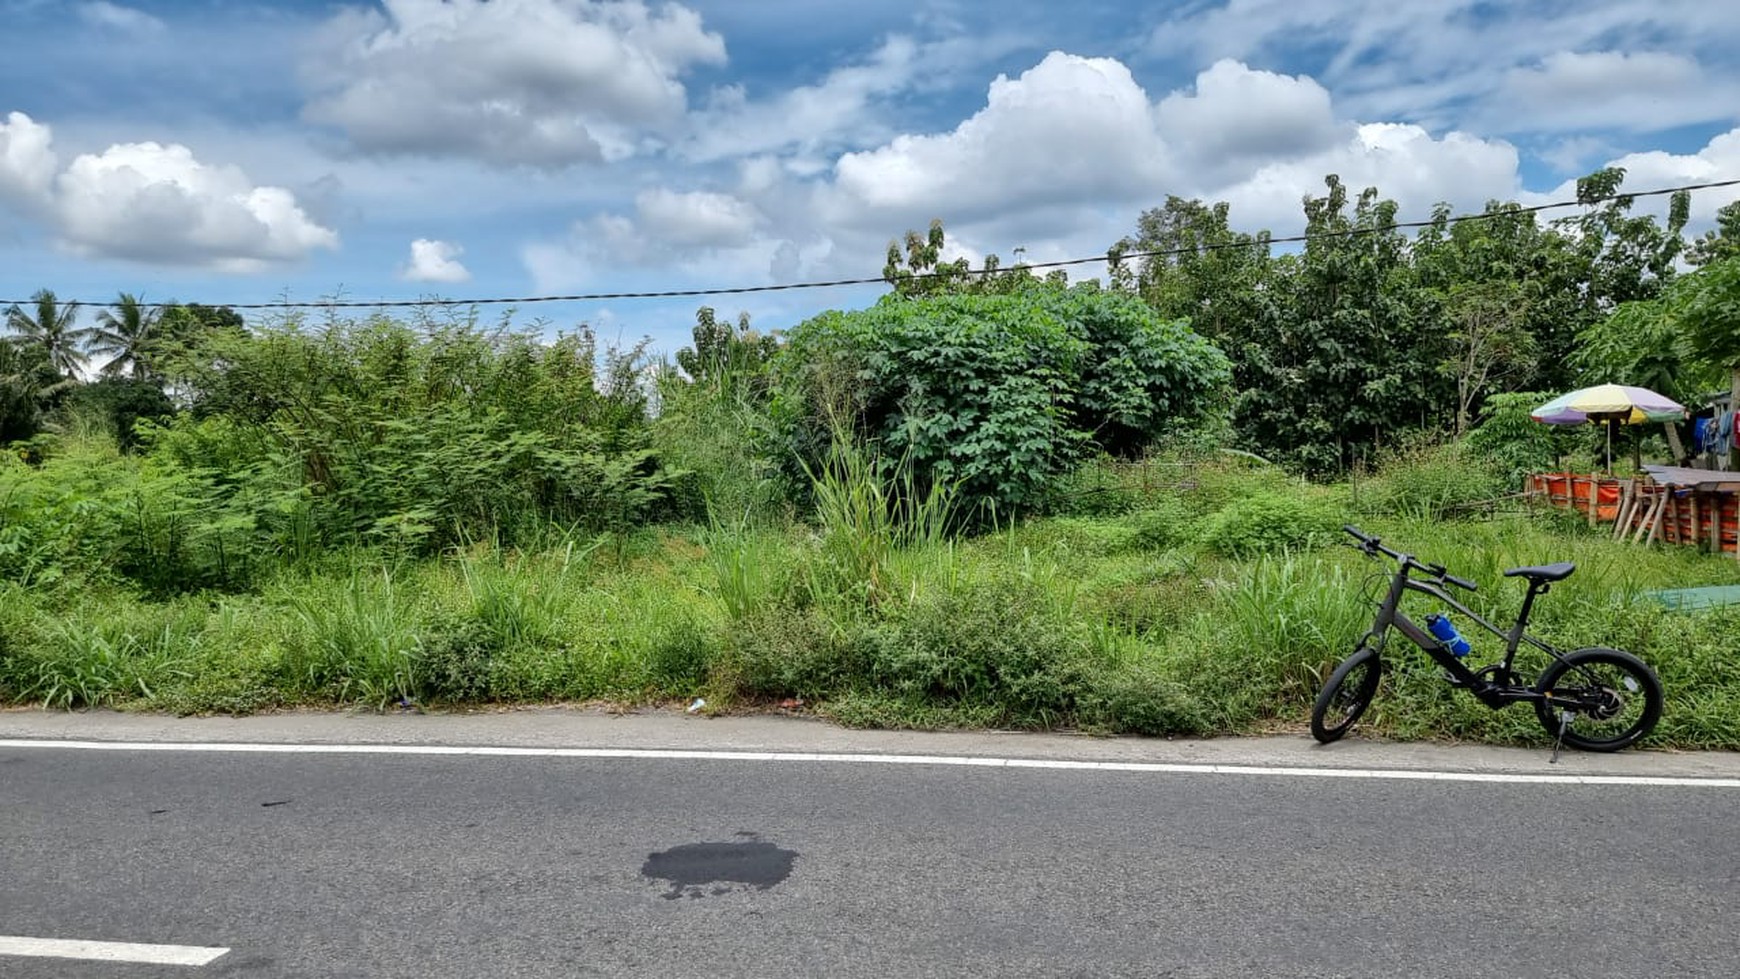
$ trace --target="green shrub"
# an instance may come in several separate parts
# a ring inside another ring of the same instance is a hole
[[[1244,558],[1312,547],[1331,541],[1339,530],[1337,515],[1325,505],[1295,497],[1264,494],[1235,501],[1210,519],[1203,530],[1203,542],[1214,552],[1230,557]]]
[[[175,407],[156,383],[120,377],[104,377],[75,388],[68,399],[67,409],[74,414],[83,414],[99,419],[104,429],[114,437],[121,452],[130,452],[140,446],[141,439],[136,427],[140,422],[154,421],[174,416]]]
[[[26,627],[0,650],[0,689],[10,689],[11,699],[62,709],[107,706],[135,699],[152,699],[161,690],[191,677],[201,618],[187,609],[146,605],[116,608],[94,602],[89,615],[43,617]]]
[[[1523,477],[1530,473],[1551,471],[1562,457],[1570,451],[1575,434],[1564,427],[1545,425],[1533,420],[1529,413],[1553,398],[1553,394],[1524,392],[1492,395],[1485,403],[1480,424],[1467,433],[1466,443],[1476,459],[1503,478],[1505,485],[1520,489]]]
[[[647,651],[647,670],[650,680],[666,695],[686,695],[701,687],[708,680],[709,671],[716,658],[717,638],[702,622],[691,615],[681,615],[656,627],[649,639]]]
[[[1002,713],[996,705],[967,703],[940,704],[899,698],[874,690],[849,690],[830,700],[819,708],[824,715],[847,727],[892,730],[980,730],[998,725]]]
[[[502,646],[500,632],[481,620],[469,617],[454,617],[430,623],[420,636],[411,671],[411,684],[420,703],[476,703],[494,699],[496,690],[493,673]]]
[[[1094,670],[1093,647],[1084,628],[1041,587],[1017,578],[999,576],[951,591],[920,594],[885,626],[871,652],[867,675],[873,686],[909,703],[984,705],[995,709],[999,724],[1025,728],[1048,728],[1074,723],[1078,699]]]
[[[512,545],[535,535],[550,521],[595,530],[627,530],[669,513],[668,494],[686,475],[661,465],[650,445],[639,350],[599,352],[594,336],[585,330],[549,342],[529,332],[480,329],[470,322],[412,325],[378,317],[311,330],[294,320],[212,340],[185,366],[198,420],[181,420],[153,440],[155,450],[187,467],[215,469],[219,483],[246,485],[254,469],[290,475],[294,488],[307,490],[307,521],[322,544],[367,543],[420,554],[495,536]]]
[[[1002,294],[889,295],[868,310],[827,313],[798,325],[774,362],[776,384],[772,406],[774,449],[780,456],[816,468],[838,428],[884,445],[887,459],[910,459],[920,483],[959,483],[965,510],[1010,512],[1042,506],[1057,483],[1095,449],[1128,455],[1169,428],[1189,426],[1210,412],[1230,373],[1223,353],[1180,322],[1163,322],[1138,298],[1085,285],[1067,289],[1039,285]]]
[[[758,611],[788,604],[793,585],[793,556],[790,541],[780,535],[737,527],[718,526],[707,532],[702,539],[706,562],[713,574],[711,591],[731,620],[741,620]]]
[[[1132,533],[1127,545],[1132,549],[1147,551],[1168,549],[1195,543],[1202,531],[1200,518],[1183,500],[1176,498],[1160,498],[1154,500],[1148,507],[1133,514],[1126,522],[1132,526]]]
[[[413,699],[420,627],[416,612],[385,568],[374,574],[357,573],[347,581],[318,581],[288,594],[283,666],[289,686],[299,692],[340,703],[358,703],[380,707]]]
[[[1140,580],[1115,585],[1090,598],[1087,603],[1109,624],[1132,635],[1147,638],[1163,638],[1199,611],[1212,595],[1208,585],[1196,577],[1179,573],[1174,567],[1162,567],[1144,574]]]
[[[1361,482],[1357,488],[1357,506],[1364,513],[1434,520],[1469,512],[1480,504],[1489,503],[1507,492],[1505,477],[1484,459],[1461,443],[1409,447],[1389,458],[1370,480]]]
[[[856,653],[862,650],[816,610],[786,608],[760,608],[726,626],[721,657],[713,678],[723,694],[756,698],[798,696],[817,701],[843,689],[861,670]]]
[[[1164,675],[1151,664],[1133,663],[1094,676],[1081,696],[1080,721],[1084,728],[1118,734],[1151,736],[1194,735],[1210,733],[1214,730],[1202,703],[1187,686]]]

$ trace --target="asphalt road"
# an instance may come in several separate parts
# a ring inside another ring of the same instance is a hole
[[[1740,843],[1732,815],[1740,789],[1697,786],[1572,785],[724,760],[93,751],[0,747],[0,935],[231,948],[204,968],[0,956],[4,977],[402,976],[1731,976],[1740,973],[1736,915]]]

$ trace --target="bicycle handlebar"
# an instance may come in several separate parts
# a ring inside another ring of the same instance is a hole
[[[1402,563],[1406,566],[1418,568],[1427,572],[1441,582],[1457,586],[1471,592],[1477,591],[1477,585],[1472,581],[1448,574],[1446,569],[1441,565],[1428,565],[1420,562],[1411,556],[1400,553],[1383,545],[1380,539],[1367,534],[1354,525],[1344,525],[1343,530],[1357,540],[1361,549],[1370,554],[1382,553]]]

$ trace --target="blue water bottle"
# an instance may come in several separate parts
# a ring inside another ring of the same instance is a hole
[[[1464,657],[1470,652],[1471,647],[1467,640],[1463,638],[1448,617],[1443,614],[1432,614],[1426,618],[1425,622],[1430,633],[1439,640],[1457,657]]]

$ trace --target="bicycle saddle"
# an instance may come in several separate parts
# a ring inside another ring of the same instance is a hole
[[[1575,571],[1576,565],[1570,562],[1562,562],[1549,565],[1521,567],[1506,570],[1502,573],[1507,577],[1524,577],[1537,582],[1557,582],[1567,578]]]

